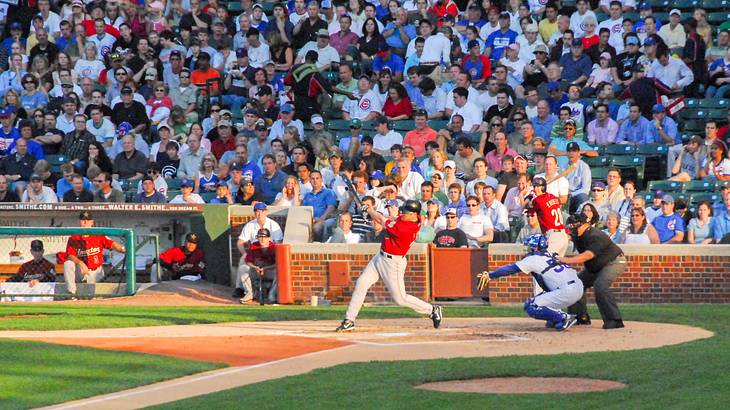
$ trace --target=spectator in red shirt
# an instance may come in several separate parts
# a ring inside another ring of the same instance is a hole
[[[219,161],[225,152],[230,151],[234,151],[236,147],[235,143],[235,139],[232,135],[231,122],[225,119],[219,120],[217,125],[218,133],[218,137],[211,145],[211,151]]]
[[[388,91],[389,95],[383,107],[383,114],[390,120],[400,120],[411,119],[413,112],[413,107],[411,102],[403,85],[396,83],[390,85]]]
[[[410,146],[413,150],[416,157],[424,156],[425,152],[425,146],[427,142],[436,140],[437,136],[437,132],[428,126],[428,113],[424,110],[418,110],[415,115],[415,128],[407,133],[404,138],[403,143],[404,146]]]
[[[455,18],[457,17],[459,12],[458,8],[456,4],[453,0],[436,0],[436,1],[431,8],[431,12],[433,13],[440,19],[444,17],[448,14]]]
[[[209,80],[220,79],[221,77],[219,72],[210,66],[211,57],[207,52],[201,51],[199,54],[196,69],[191,74],[191,82],[201,89],[201,93],[205,94],[206,86],[206,82]],[[217,94],[218,86],[217,80],[210,85],[213,94]]]
[[[472,82],[476,84],[481,83],[491,76],[491,63],[489,58],[481,53],[481,44],[476,40],[470,40],[468,43],[468,54],[464,59],[462,63],[462,68],[472,76]]]

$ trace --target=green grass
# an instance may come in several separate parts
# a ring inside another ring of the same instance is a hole
[[[727,408],[730,386],[727,367],[730,362],[730,305],[663,305],[629,306],[623,305],[624,317],[634,320],[678,323],[704,327],[716,333],[713,338],[663,348],[618,352],[484,358],[393,362],[375,362],[344,365],[315,371],[302,375],[256,384],[159,406],[163,409],[213,408],[220,409],[249,408],[264,409],[301,408],[396,409],[440,409],[447,408],[470,409],[520,409],[539,408],[584,409],[590,408],[613,409],[653,408],[658,409],[684,408],[711,409]],[[413,389],[414,385],[434,381],[501,376],[564,376],[609,379],[627,383],[627,388],[608,392],[561,395],[552,394],[530,395],[491,395],[431,392]]]
[[[218,368],[224,365],[134,353],[106,351],[79,347],[56,345],[46,343],[5,339],[0,339],[0,409],[16,409],[32,408],[107,393]]]

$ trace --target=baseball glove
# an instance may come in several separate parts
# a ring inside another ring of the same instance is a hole
[[[489,271],[484,271],[476,275],[479,280],[478,285],[478,289],[480,292],[484,290],[487,286],[490,280],[491,280]]]

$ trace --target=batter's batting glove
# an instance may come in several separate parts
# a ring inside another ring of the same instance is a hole
[[[487,286],[490,280],[491,280],[489,271],[484,271],[476,275],[479,280],[478,285],[478,289],[480,292],[484,290]]]
[[[361,212],[363,216],[367,216],[368,214],[369,205],[365,204],[363,204],[361,208]]]

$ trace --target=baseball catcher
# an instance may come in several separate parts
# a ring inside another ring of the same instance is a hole
[[[506,265],[493,272],[483,272],[477,275],[479,279],[479,289],[482,290],[490,280],[520,272],[531,274],[544,291],[533,298],[528,299],[524,304],[524,310],[532,318],[546,321],[546,327],[553,328],[559,331],[566,330],[576,323],[576,317],[561,310],[576,303],[583,296],[583,284],[574,269],[558,261],[555,255],[547,252],[548,246],[547,239],[542,235],[531,235],[524,243],[529,249],[529,253],[522,259],[513,264]]]

